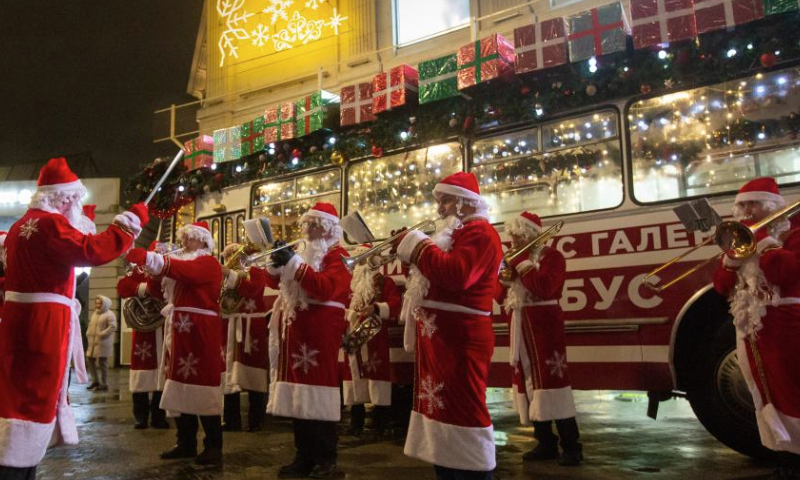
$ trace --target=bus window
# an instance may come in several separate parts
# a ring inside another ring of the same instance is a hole
[[[347,200],[347,212],[359,211],[376,238],[387,238],[391,230],[412,226],[423,220],[437,218],[436,205],[432,191],[436,183],[445,177],[462,169],[462,158],[459,143],[451,142],[350,164],[346,173],[348,185]]]
[[[503,222],[526,210],[537,212],[541,217],[612,208],[622,204],[623,188],[621,169],[621,153],[617,117],[613,111],[603,111],[592,114],[571,118],[548,124],[539,129],[533,129],[477,140],[472,148],[472,170],[478,178],[482,194],[491,207],[490,216],[493,223]]]
[[[220,222],[220,218],[216,218],[211,221],[211,230],[212,238],[214,239],[215,247],[212,253],[216,257],[218,257],[220,252],[221,235]]]
[[[749,77],[635,102],[629,107],[627,120],[630,137],[634,197],[641,202],[654,202],[734,191],[749,179],[766,175],[773,176],[781,184],[800,181],[800,168],[798,128],[795,112],[800,104],[800,73],[794,68]]]
[[[309,174],[284,181],[265,183],[254,186],[252,192],[253,218],[264,217],[269,219],[276,239],[290,241],[300,238],[301,233],[299,221],[301,216],[317,202],[323,202],[332,203],[339,211],[341,203],[341,174],[339,169],[330,169],[319,173]]]

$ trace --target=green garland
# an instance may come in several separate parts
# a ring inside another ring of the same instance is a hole
[[[215,170],[205,168],[189,172],[183,168],[171,176],[154,199],[150,210],[158,217],[167,218],[199,195],[254,180],[269,178],[296,170],[312,168],[343,161],[371,156],[380,157],[383,153],[458,137],[469,139],[477,132],[498,128],[539,123],[564,111],[640,94],[653,95],[715,83],[754,73],[761,68],[785,66],[800,59],[800,12],[775,15],[738,27],[732,32],[724,30],[702,35],[695,41],[673,43],[659,55],[659,49],[629,50],[596,58],[598,70],[591,74],[587,61],[575,63],[478,85],[468,92],[469,96],[455,97],[427,104],[415,110],[401,109],[381,113],[376,121],[366,124],[316,132],[301,138],[278,143],[267,150],[235,161],[217,164]],[[166,167],[165,162],[157,161],[146,166],[128,183],[127,194],[131,201],[141,200],[147,196]],[[794,114],[784,122],[795,137],[800,129],[800,114]],[[752,127],[742,126],[742,138],[749,138]]]

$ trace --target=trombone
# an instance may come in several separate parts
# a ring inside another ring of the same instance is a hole
[[[299,239],[294,241],[293,241],[279,247],[253,254],[245,258],[242,262],[245,268],[247,268],[254,265],[263,268],[271,266],[273,262],[271,260],[260,263],[263,259],[268,258],[275,252],[288,248],[293,248],[298,252],[302,252],[307,248],[306,239]],[[263,250],[260,247],[259,250]]]
[[[396,254],[383,255],[384,251],[390,250],[394,241],[403,235],[411,231],[422,231],[423,233],[430,234],[435,230],[435,220],[426,220],[398,233],[379,244],[374,246],[365,252],[355,257],[349,257],[342,255],[341,258],[347,269],[352,272],[358,264],[365,262],[369,265],[371,269],[375,270],[391,262],[396,258]]]
[[[169,257],[182,252],[186,249],[180,245],[168,242],[157,242],[155,247],[154,252],[160,254],[165,257]],[[144,273],[144,267],[140,265],[137,265],[130,263],[126,269],[126,274],[127,274],[133,271],[136,271],[140,273]]]
[[[743,260],[749,258],[757,252],[757,242],[755,236],[756,232],[785,217],[789,218],[800,211],[800,200],[779,210],[752,225],[748,226],[741,222],[733,220],[723,221],[717,227],[714,235],[708,238],[700,244],[668,261],[648,273],[642,281],[645,286],[654,292],[659,293],[725,255],[732,259]],[[655,284],[659,279],[651,280],[655,275],[672,265],[678,262],[700,248],[711,244],[712,242],[721,248],[722,252],[688,269],[673,279],[661,285]]]
[[[524,246],[516,249],[509,249],[503,256],[503,262],[499,274],[501,280],[507,282],[513,280],[516,275],[515,271],[511,266],[515,260],[524,254],[529,254],[541,247],[560,231],[564,224],[563,220],[553,225],[539,235]]]

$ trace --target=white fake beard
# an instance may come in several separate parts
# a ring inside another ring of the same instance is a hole
[[[96,234],[96,225],[85,215],[80,201],[74,201],[63,215],[67,219],[71,226],[85,235],[90,234]]]
[[[354,269],[350,286],[352,294],[350,305],[350,310],[358,311],[362,310],[371,303],[375,294],[375,283],[374,278],[375,274],[369,266],[365,265],[358,265]]]
[[[208,248],[200,248],[193,251],[188,251],[184,250],[170,255],[170,258],[181,260],[193,260],[202,256],[212,254]]]
[[[296,315],[296,310],[304,310],[308,308],[308,297],[306,292],[294,278],[287,277],[282,275],[280,280],[278,301],[282,310],[287,325],[293,321]],[[329,248],[328,244],[324,239],[310,240],[306,239],[306,247],[304,251],[299,254],[306,264],[318,272],[321,268],[323,259]]]
[[[734,318],[734,324],[738,331],[749,337],[754,338],[763,327],[761,319],[766,313],[766,306],[776,306],[780,296],[780,288],[770,284],[765,278],[764,274],[759,265],[758,255],[753,258],[749,259],[742,264],[737,273],[737,282],[734,295],[730,303],[730,311]]]
[[[408,277],[400,319],[406,322],[413,321],[415,312],[419,307],[427,294],[430,286],[429,280],[425,278],[416,266],[412,265]],[[443,219],[432,236],[431,241],[441,249],[446,252],[450,251],[452,247],[452,236],[455,230],[462,227],[462,223],[454,214]]]
[[[304,251],[299,254],[305,262],[317,272],[321,269],[322,261],[329,248],[329,246],[324,239],[310,240],[306,239],[306,247]]]

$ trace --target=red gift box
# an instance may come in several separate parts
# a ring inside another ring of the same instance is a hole
[[[457,53],[457,62],[458,68],[457,77],[458,89],[461,90],[514,72],[514,48],[505,38],[498,34],[494,34],[478,41],[462,46]]]
[[[553,67],[567,63],[567,51],[566,24],[562,16],[552,19],[521,27],[514,30],[515,54],[515,73],[521,73]]]
[[[296,134],[295,117],[295,107],[294,102],[289,101],[279,105],[267,108],[264,115],[265,122],[264,135],[265,143],[270,143],[295,138]]]
[[[697,31],[694,14],[694,0],[631,0],[632,31],[634,47],[640,49],[660,44],[689,39],[697,37]]]
[[[393,68],[388,72],[384,72],[374,75],[372,83],[372,113],[376,114],[403,106],[416,104],[418,100],[417,94],[418,86],[418,74],[417,70],[407,64],[403,64]]]
[[[192,170],[205,167],[209,167],[214,163],[213,158],[213,154],[214,146],[213,137],[209,135],[202,135],[184,143],[184,164],[188,170]]]
[[[764,17],[762,0],[695,0],[694,9],[698,34],[709,32],[721,29],[729,28],[756,20]]]
[[[343,126],[351,125],[376,120],[373,114],[372,83],[365,82],[354,85],[343,87],[340,93],[341,104],[340,111],[340,125]]]

